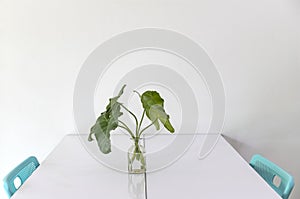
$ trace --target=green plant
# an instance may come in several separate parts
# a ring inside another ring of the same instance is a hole
[[[141,136],[146,129],[153,125],[156,127],[156,131],[160,129],[160,123],[162,123],[167,130],[172,133],[175,131],[173,127],[170,122],[170,118],[168,114],[164,111],[164,100],[157,91],[145,91],[141,96],[137,91],[133,91],[139,95],[144,111],[139,121],[137,116],[121,103],[118,101],[123,92],[126,85],[124,85],[121,89],[118,95],[114,97],[109,99],[109,103],[106,107],[106,109],[97,119],[95,124],[91,128],[89,136],[87,141],[94,141],[93,136],[95,137],[99,147],[100,151],[106,154],[111,153],[111,144],[110,135],[113,130],[120,128],[126,130],[134,141],[135,145],[135,150],[133,154],[137,156],[138,160],[140,159],[139,155],[141,152],[138,143]],[[123,109],[127,112],[134,118],[135,122],[135,129],[133,130],[129,128],[127,124],[120,120],[120,116],[124,114],[120,110]],[[145,115],[151,120],[151,124],[148,125],[143,128],[142,127],[143,120]]]

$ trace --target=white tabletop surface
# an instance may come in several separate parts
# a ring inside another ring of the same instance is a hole
[[[132,187],[129,183],[132,178],[128,174],[109,169],[101,164],[88,154],[77,135],[66,135],[63,139],[45,160],[12,197],[12,199],[78,199],[93,198],[98,199],[102,198],[109,199],[129,199],[138,197],[143,199],[145,197],[144,186],[135,193],[130,187]],[[134,176],[137,181],[143,180],[144,175]]]
[[[196,198],[215,199],[226,198],[235,199],[260,198],[281,199],[226,141],[222,136],[220,138],[210,154],[205,159],[198,159],[199,145],[199,141],[204,136],[197,136],[197,138],[187,152],[178,160],[173,164],[163,169],[143,175],[129,175],[125,173],[116,171],[102,165],[91,156],[82,145],[77,135],[67,135],[60,143],[18,191],[13,195],[12,199],[48,199],[59,198],[63,199],[68,198],[77,199],[81,198],[134,199],[161,199],[170,198],[174,199],[191,198]],[[151,160],[151,156],[147,161],[147,165]]]
[[[210,154],[203,159],[199,159],[199,143],[202,137],[197,135],[197,138],[189,150],[185,153],[183,157],[166,169],[160,171],[147,174],[147,195],[149,199],[164,198],[180,199],[185,198],[195,199],[197,198],[212,199],[219,199],[223,198],[234,199],[272,199],[281,198],[249,165],[234,149],[222,136],[220,136],[217,143]]]

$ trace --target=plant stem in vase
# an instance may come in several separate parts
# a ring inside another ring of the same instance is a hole
[[[135,137],[134,141],[132,138],[131,140],[135,142],[134,143],[128,150],[128,172],[132,174],[140,174],[145,173],[146,170],[145,149],[142,143],[143,140],[141,139],[136,139]]]

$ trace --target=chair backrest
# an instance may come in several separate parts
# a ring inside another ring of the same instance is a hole
[[[4,187],[9,197],[11,197],[18,189],[27,179],[35,170],[39,165],[39,163],[36,157],[32,156],[28,158],[21,163],[8,174],[7,174],[3,180],[4,182]],[[15,183],[17,179],[18,180],[19,180],[20,185],[16,187]]]
[[[250,164],[260,175],[283,199],[287,199],[289,196],[294,186],[294,180],[292,176],[288,173],[272,162],[258,154],[253,156],[250,162]]]

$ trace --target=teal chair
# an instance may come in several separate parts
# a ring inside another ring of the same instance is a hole
[[[4,187],[7,193],[9,198],[16,192],[27,179],[36,169],[39,165],[39,163],[36,157],[32,156],[28,158],[21,163],[15,168],[3,179],[4,183]],[[19,186],[16,185],[16,183],[18,180]]]
[[[288,173],[272,162],[268,160],[260,155],[259,156],[258,154],[253,156],[250,162],[250,164],[263,179],[284,199],[287,199],[289,196],[294,186],[294,180],[292,176]]]

